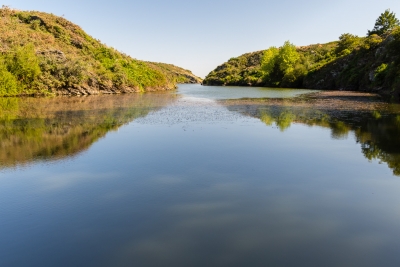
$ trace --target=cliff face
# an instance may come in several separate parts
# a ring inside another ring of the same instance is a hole
[[[0,8],[0,96],[39,94],[83,95],[105,93],[122,93],[158,90],[166,90],[175,88],[177,83],[185,83],[200,82],[201,80],[189,71],[180,68],[169,64],[146,62],[134,59],[107,46],[87,34],[78,26],[61,17],[41,12],[31,11],[20,11],[7,8]]]
[[[384,95],[398,101],[400,96],[400,27],[383,36],[373,36],[362,38],[356,38],[355,44],[343,49],[340,41],[323,44],[296,47],[300,59],[295,63],[293,75],[287,80],[275,67],[272,78],[266,79],[262,67],[263,56],[266,50],[250,53],[231,59],[208,74],[202,84],[207,85],[260,86],[339,90],[369,91]]]

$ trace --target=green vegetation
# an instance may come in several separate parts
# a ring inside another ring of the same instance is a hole
[[[394,13],[388,10],[379,17],[373,30],[365,37],[361,37],[348,33],[342,34],[337,41],[324,44],[317,44],[306,46],[296,47],[287,40],[280,48],[272,47],[266,50],[245,54],[236,58],[232,58],[209,73],[203,82],[204,85],[257,86],[296,88],[353,90],[372,91],[388,96],[397,101],[400,99],[400,27]]]
[[[75,25],[63,18],[42,12],[13,10],[3,6],[0,11],[0,96],[8,96],[44,94],[56,94],[79,95],[105,93],[117,93],[171,89],[175,88],[176,83],[197,82],[202,81],[189,71],[167,64],[139,61],[119,52],[114,49],[103,44],[85,33],[79,26]]]
[[[368,31],[367,35],[370,36],[374,34],[381,35],[382,35],[392,30],[396,27],[400,26],[400,21],[395,17],[395,13],[391,12],[390,13],[390,9],[386,9],[384,13],[381,13],[381,14],[376,21],[376,22],[373,29],[374,30]]]
[[[301,71],[298,65],[295,64],[300,60],[300,55],[297,51],[295,46],[288,41],[286,41],[283,46],[279,49],[272,47],[265,51],[264,54],[261,65],[261,70],[264,71],[263,80],[270,85],[279,86],[280,81],[286,82],[290,82],[294,81],[295,77],[299,71]]]
[[[160,71],[165,75],[171,79],[176,83],[180,84],[181,83],[201,83],[202,79],[192,74],[192,72],[188,70],[175,66],[171,64],[162,63],[146,62],[147,64],[156,69]]]
[[[265,76],[269,77],[272,73],[274,70],[275,65],[279,54],[279,49],[278,49],[275,47],[271,47],[265,51],[261,62],[261,70]]]
[[[339,43],[338,41],[336,49],[335,51],[337,55],[342,56],[349,55],[354,49],[360,45],[361,41],[361,40],[358,36],[347,33],[344,34],[342,34],[339,38]]]

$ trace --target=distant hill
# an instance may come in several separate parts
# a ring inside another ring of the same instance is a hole
[[[176,83],[189,83],[194,84],[203,82],[202,81],[202,79],[192,74],[193,73],[189,70],[184,69],[171,64],[161,63],[150,62],[146,62],[146,63],[154,68],[159,70],[169,77],[175,78],[174,79]]]
[[[105,93],[121,93],[143,91],[166,90],[175,88],[177,83],[198,83],[202,81],[189,71],[169,64],[148,62],[137,60],[103,44],[87,34],[78,26],[61,17],[46,13],[34,11],[21,11],[3,7],[0,11],[0,96],[43,94],[83,95]]]
[[[341,90],[358,90],[374,92],[388,96],[395,100],[399,100],[400,96],[400,26],[379,36],[375,34],[365,37],[359,37],[349,34],[343,34],[338,41],[322,44],[317,44],[300,47],[296,47],[289,43],[285,43],[281,48],[273,48],[246,54],[230,59],[209,73],[203,81],[204,85],[257,86],[284,87]],[[292,56],[292,64],[285,69],[284,61]],[[282,47],[288,50],[289,56],[281,55]]]

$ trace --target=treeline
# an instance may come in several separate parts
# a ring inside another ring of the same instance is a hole
[[[266,50],[242,55],[236,58],[232,58],[227,62],[218,67],[207,76],[202,83],[206,85],[230,85],[253,86],[286,87],[325,89],[379,90],[393,94],[400,91],[400,24],[394,13],[387,9],[377,20],[373,29],[368,32],[366,37],[360,37],[347,33],[341,35],[338,41],[329,43],[298,47],[287,41],[280,47],[271,47]]]
[[[116,93],[155,90],[174,89],[177,82],[191,82],[200,80],[189,71],[167,64],[160,67],[159,63],[150,63],[134,59],[107,46],[87,34],[78,26],[60,17],[42,12],[13,10],[4,6],[0,10],[0,96],[7,96],[41,94],[81,94]]]

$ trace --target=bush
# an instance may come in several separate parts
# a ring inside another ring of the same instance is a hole
[[[348,33],[347,33],[340,35],[338,45],[335,52],[336,52],[336,54],[341,56],[350,54],[355,48],[359,46],[361,42],[361,38],[355,35],[350,34]]]
[[[376,34],[372,34],[365,39],[363,44],[363,48],[368,49],[377,47],[383,40],[381,37]]]
[[[303,79],[307,73],[307,70],[305,66],[301,64],[296,64],[291,72],[286,73],[283,78],[282,81],[282,86],[289,87],[301,87]]]
[[[376,83],[383,83],[384,80],[388,70],[388,64],[382,63],[375,71],[374,78]]]
[[[14,75],[13,75],[5,69],[3,68],[4,69],[0,69],[0,96],[11,96],[19,94],[17,80]]]
[[[40,75],[41,71],[39,64],[39,60],[35,53],[33,44],[29,44],[23,47],[17,47],[14,49],[6,56],[5,63],[7,70],[15,76],[21,85],[23,84],[31,86],[35,80]]]

